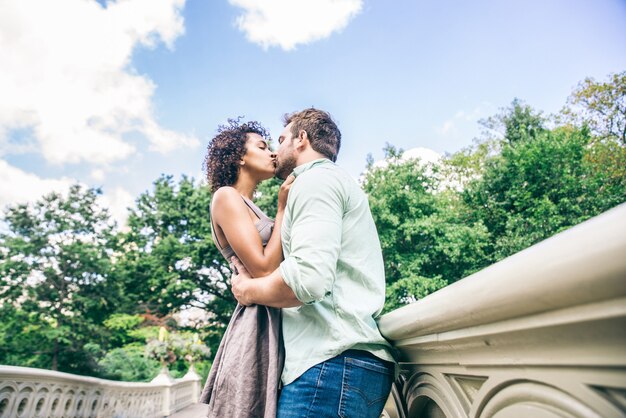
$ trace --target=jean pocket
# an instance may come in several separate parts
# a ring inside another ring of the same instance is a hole
[[[393,381],[393,372],[392,367],[383,362],[372,359],[353,358],[345,357],[340,401],[338,413],[340,417],[376,418],[380,416],[390,392]]]
[[[376,372],[384,374],[393,375],[394,371],[388,364],[388,362],[383,362],[382,360],[366,359],[361,359],[349,357],[345,357],[345,363],[349,364]]]

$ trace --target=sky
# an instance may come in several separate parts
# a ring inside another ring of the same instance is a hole
[[[282,130],[281,115],[312,106],[331,112],[344,136],[338,162],[356,178],[365,168],[367,154],[381,160],[386,142],[406,150],[421,148],[444,155],[471,145],[480,132],[478,120],[495,114],[517,97],[546,114],[559,112],[575,86],[586,77],[604,80],[610,74],[626,70],[626,0],[477,0],[469,2],[445,0],[117,0],[0,0],[0,207],[33,200],[53,190],[64,192],[74,182],[103,189],[102,203],[123,224],[127,207],[162,174],[203,178],[202,165],[206,146],[219,124],[238,116],[262,122],[276,139]]]

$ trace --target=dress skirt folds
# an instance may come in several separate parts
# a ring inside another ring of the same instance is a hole
[[[209,417],[226,417],[239,418],[262,417],[275,417],[281,373],[284,361],[281,333],[281,309],[255,305],[249,307],[237,305],[215,357],[200,402],[209,404]]]

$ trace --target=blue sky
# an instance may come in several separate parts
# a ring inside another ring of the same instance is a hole
[[[73,181],[103,187],[107,203],[120,219],[126,207],[161,174],[201,176],[201,165],[207,141],[227,118],[240,115],[263,122],[275,137],[280,133],[282,114],[312,106],[330,111],[339,123],[344,140],[338,162],[356,177],[364,170],[367,153],[381,159],[385,142],[407,149],[425,147],[440,153],[453,152],[470,145],[479,132],[477,120],[492,115],[517,97],[545,113],[558,112],[575,85],[586,77],[605,79],[609,73],[626,71],[626,2],[617,0],[484,1],[280,0],[134,0],[96,3],[88,0],[10,0],[0,5],[0,66],[0,91],[6,91],[0,105],[0,205],[34,198],[52,189],[64,189]]]

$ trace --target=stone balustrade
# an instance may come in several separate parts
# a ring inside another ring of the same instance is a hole
[[[192,367],[182,379],[172,379],[167,371],[163,370],[158,376],[149,383],[119,382],[40,369],[9,366],[0,366],[0,418],[77,417],[155,418],[167,416],[199,401],[201,378]]]
[[[512,256],[414,303],[383,316],[379,323],[382,332],[398,349],[402,373],[394,388],[383,415],[392,418],[421,417],[495,417],[499,418],[518,417],[626,417],[626,205],[622,205]]]

